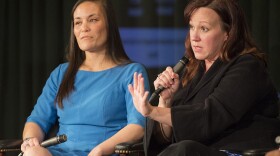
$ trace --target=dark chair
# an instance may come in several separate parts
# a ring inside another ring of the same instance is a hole
[[[126,142],[128,143],[124,143],[118,144],[115,148],[115,153],[125,156],[144,156],[143,143],[141,142]],[[263,156],[268,152],[274,150],[273,148],[265,148],[261,149],[250,149],[243,151],[228,151],[232,153],[237,153],[242,155],[245,156]],[[280,143],[279,141],[278,144]]]
[[[20,152],[20,147],[22,143],[22,140],[20,139],[7,139],[5,140],[0,140],[0,156],[17,156]]]
[[[117,153],[121,155],[134,156],[140,156],[144,155],[144,151],[143,142],[139,142],[140,141],[136,142],[130,142],[122,143],[118,144],[115,148],[115,153]],[[274,149],[270,148],[264,148],[262,149],[250,149],[243,151],[230,151],[230,152],[242,154],[244,156],[264,156],[265,154],[266,153]],[[277,136],[275,140],[276,144],[280,145],[280,136]],[[280,110],[280,101],[278,101],[278,104]],[[279,113],[278,119],[280,119],[280,115]],[[280,92],[279,95],[279,100],[280,98]]]
[[[22,139],[3,139],[5,140],[0,140],[0,156],[18,156],[18,155],[21,151],[21,145],[23,141]],[[50,130],[46,137],[44,138],[48,139],[53,137],[57,135],[56,134],[58,130],[58,124],[56,123]]]
[[[2,142],[0,150],[1,155],[0,156],[6,155],[6,153],[9,153],[9,155],[15,155],[20,154],[17,156],[22,156],[23,154],[20,150],[21,145],[23,141],[21,140],[4,140],[0,141]],[[67,141],[67,136],[64,134],[49,138],[43,141],[41,144],[42,147],[47,147],[62,143],[66,141]],[[17,152],[13,154],[11,152]]]
[[[122,155],[126,156],[124,155],[135,156],[142,156],[146,155],[144,153],[143,142],[142,140],[138,140],[140,141],[130,142],[121,143],[115,146],[115,153],[120,154],[118,155]]]

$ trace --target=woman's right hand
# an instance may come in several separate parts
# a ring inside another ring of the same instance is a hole
[[[128,88],[130,93],[132,96],[134,105],[139,113],[141,113],[144,117],[148,117],[152,111],[153,110],[153,106],[149,104],[148,99],[149,92],[147,91],[145,91],[144,79],[142,76],[142,74],[138,74],[137,72],[135,73],[134,74],[134,80],[133,85],[129,84]]]
[[[38,139],[34,137],[32,137],[24,139],[22,144],[21,145],[21,151],[24,152],[29,148],[35,146],[40,146],[39,140]]]
[[[161,99],[165,101],[170,101],[173,97],[175,93],[178,90],[179,86],[179,75],[173,72],[173,69],[171,67],[167,67],[165,71],[158,75],[157,79],[154,82],[154,86],[156,90],[159,86],[163,86],[165,88],[160,94]]]

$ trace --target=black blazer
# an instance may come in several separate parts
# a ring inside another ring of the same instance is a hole
[[[183,88],[175,95],[173,105],[171,109],[171,118],[173,126],[173,142],[179,142],[183,140],[193,140],[217,149],[236,150],[270,147],[276,147],[274,140],[277,135],[280,135],[280,123],[277,118],[278,114],[278,101],[277,92],[270,79],[265,64],[252,55],[246,54],[235,58],[229,62],[225,63],[218,59],[215,62],[208,71],[204,74],[203,64],[193,80],[187,86]],[[154,120],[147,119],[147,123],[145,131],[144,143],[146,155],[150,156],[149,152],[151,145],[156,144],[152,138],[152,133],[154,126]]]

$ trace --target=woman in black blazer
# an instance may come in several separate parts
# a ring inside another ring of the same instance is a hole
[[[243,12],[235,0],[194,0],[189,3],[185,9],[184,14],[186,22],[189,26],[189,33],[185,41],[186,51],[186,56],[190,59],[180,81],[178,74],[174,73],[171,67],[167,67],[165,71],[160,74],[154,83],[155,89],[162,85],[166,89],[161,92],[158,105],[153,107],[148,101],[148,92],[144,90],[144,80],[141,74],[134,73],[134,84],[129,86],[129,90],[133,97],[135,106],[140,113],[148,118],[145,136],[145,151],[148,156],[158,154],[152,152],[154,148],[161,152],[159,155],[191,155],[189,156],[202,155],[224,156],[226,155],[237,154],[246,149],[267,148],[278,148],[274,141],[275,137],[280,134],[280,124],[277,118],[278,114],[278,101],[277,92],[272,83],[267,72],[266,63],[264,56],[253,42],[249,33]]]

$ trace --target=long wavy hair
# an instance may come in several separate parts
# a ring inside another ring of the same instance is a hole
[[[242,9],[238,4],[237,0],[191,0],[184,10],[184,16],[186,24],[189,24],[191,16],[192,16],[193,12],[199,8],[203,7],[211,9],[215,11],[219,16],[221,20],[222,26],[221,24],[222,29],[228,33],[228,38],[225,42],[222,48],[219,58],[225,62],[229,61],[235,57],[239,55],[243,55],[249,53],[255,56],[261,60],[266,64],[266,60],[263,54],[253,41]],[[201,60],[197,60],[191,47],[190,36],[188,32],[185,42],[186,51],[186,55],[188,56],[190,61],[187,66],[187,72],[183,75],[182,82],[184,86],[194,77],[197,72],[199,66],[202,62]]]
[[[74,34],[74,21],[73,16],[74,12],[78,6],[82,3],[87,1],[92,2],[97,4],[101,7],[106,19],[107,27],[107,52],[106,54],[108,58],[112,59],[113,62],[119,65],[122,64],[126,64],[131,62],[124,49],[121,39],[112,4],[111,4],[110,0],[78,0],[72,9],[71,20],[71,29],[69,42],[68,47],[68,52],[66,58],[69,63],[68,67],[61,83],[56,97],[56,102],[60,108],[63,108],[63,99],[67,98],[74,89],[74,85],[76,74],[80,66],[84,61],[86,57],[85,52],[80,49]]]

